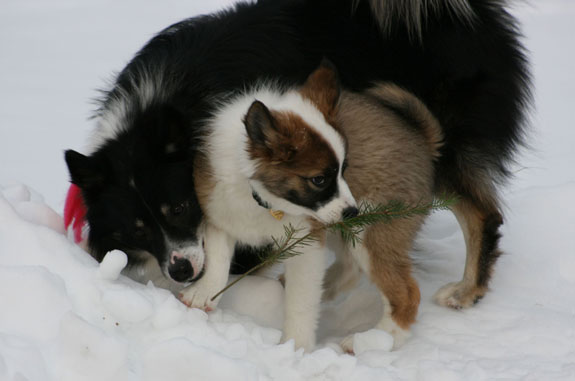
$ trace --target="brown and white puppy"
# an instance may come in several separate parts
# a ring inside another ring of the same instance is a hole
[[[348,167],[345,177],[357,202],[365,201],[375,204],[386,203],[394,200],[414,205],[418,203],[431,201],[433,196],[434,176],[434,161],[439,155],[438,150],[441,146],[442,136],[440,125],[422,102],[412,94],[392,84],[380,84],[363,94],[343,93],[340,99],[337,121],[348,141]],[[354,247],[340,244],[336,254],[337,260],[327,272],[325,298],[331,298],[340,291],[351,286],[358,279],[356,270],[358,266],[380,290],[384,305],[383,315],[376,327],[392,334],[397,348],[407,338],[409,326],[415,321],[421,294],[412,275],[409,253],[416,234],[424,220],[424,216],[412,216],[370,226],[363,232],[362,242]],[[342,341],[342,347],[350,353],[353,349],[353,335]]]
[[[346,144],[344,137],[336,128],[337,106],[340,93],[336,73],[325,63],[311,75],[300,89],[284,91],[265,86],[237,97],[223,105],[213,120],[209,121],[201,152],[195,162],[194,172],[197,196],[204,214],[205,232],[205,272],[202,278],[182,292],[181,300],[188,305],[210,309],[216,305],[210,298],[226,284],[234,246],[239,243],[254,246],[268,245],[285,235],[284,226],[290,225],[299,230],[300,236],[312,232],[318,240],[302,249],[303,254],[289,259],[285,262],[285,283],[286,301],[283,340],[295,339],[295,346],[311,350],[314,346],[325,265],[325,232],[317,229],[320,224],[334,222],[357,214],[356,203],[343,176],[345,168]]]

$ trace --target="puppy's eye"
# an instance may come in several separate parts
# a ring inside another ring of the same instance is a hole
[[[312,177],[310,180],[314,185],[320,187],[326,184],[326,180],[325,176],[314,176],[316,177]]]
[[[344,161],[342,165],[342,175],[343,173],[347,168],[348,166],[348,162],[347,159],[345,160]]]

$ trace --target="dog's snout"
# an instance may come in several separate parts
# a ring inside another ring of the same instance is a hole
[[[194,268],[190,260],[179,253],[179,252],[175,251],[171,253],[170,262],[168,269],[169,274],[172,279],[178,282],[185,282],[191,280],[194,276]]]
[[[352,207],[348,207],[343,210],[342,214],[343,220],[353,218],[357,216],[359,212],[357,208],[353,206]]]

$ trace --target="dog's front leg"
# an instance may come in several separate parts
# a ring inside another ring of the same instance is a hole
[[[288,259],[285,263],[285,316],[282,342],[294,339],[296,348],[303,348],[308,352],[314,349],[316,338],[316,330],[320,312],[323,279],[325,270],[325,245],[320,242],[316,242],[310,246],[306,248],[303,254]]]
[[[221,296],[212,301],[211,298],[218,292],[225,287],[228,279],[231,261],[234,251],[234,241],[223,231],[209,224],[206,229],[205,242],[205,273],[198,281],[181,291],[179,297],[182,302],[188,306],[194,308],[198,308],[210,311],[214,309],[219,301]]]

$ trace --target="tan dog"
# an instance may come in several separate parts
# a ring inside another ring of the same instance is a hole
[[[367,201],[373,204],[385,203],[396,200],[409,204],[431,201],[433,196],[434,176],[434,160],[438,157],[442,139],[441,129],[437,121],[421,101],[409,92],[391,84],[381,84],[361,95],[344,92],[340,99],[337,123],[347,139],[348,145],[347,159],[349,164],[345,177],[354,197],[358,202]],[[407,336],[410,325],[415,321],[421,295],[416,282],[412,277],[409,253],[416,234],[424,220],[424,216],[395,219],[390,223],[380,223],[370,226],[363,232],[362,243],[353,247],[344,244],[337,252],[337,260],[328,271],[325,281],[326,288],[324,298],[328,300],[341,291],[352,286],[358,278],[357,264],[380,290],[384,305],[384,313],[376,328],[382,329],[393,335],[396,347],[402,344]],[[353,348],[353,335],[341,342],[344,350],[351,352]]]

